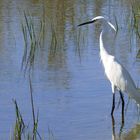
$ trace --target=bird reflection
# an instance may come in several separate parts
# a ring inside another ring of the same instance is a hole
[[[119,131],[119,135],[116,135],[115,128],[115,120],[113,115],[111,116],[112,120],[112,140],[119,140],[117,139],[121,140],[121,136],[123,131],[124,125],[124,114],[122,114],[121,121],[121,125]],[[118,136],[119,136],[119,137],[118,138]]]
[[[119,131],[119,135],[119,139],[121,139],[121,135],[123,131],[125,121],[124,114],[124,108],[122,105],[122,110],[121,119],[121,123]],[[115,120],[114,115],[111,115],[112,121],[112,140],[117,140],[118,138],[116,138],[115,129]],[[129,99],[127,105],[125,112],[126,111],[127,111],[128,106],[129,102]],[[117,109],[118,108],[119,108],[120,103],[120,99],[119,101]]]
[[[116,126],[115,121],[115,120],[114,116],[111,117],[112,121],[112,140],[136,140],[140,139],[140,124],[138,124],[138,123],[133,126],[129,131],[124,133],[124,129],[123,131],[125,123],[125,118],[123,114],[121,118],[121,123],[119,129],[119,133],[116,132],[116,128],[119,126]]]

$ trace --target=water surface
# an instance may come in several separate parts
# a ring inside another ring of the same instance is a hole
[[[29,86],[28,71],[24,74],[24,70],[21,69],[25,43],[24,41],[21,23],[25,23],[25,19],[23,15],[24,11],[33,18],[37,34],[38,32],[39,21],[43,19],[45,25],[43,37],[43,42],[35,54],[34,66],[31,70],[31,75],[33,90],[35,109],[35,111],[39,110],[39,122],[38,129],[41,135],[46,139],[48,138],[48,127],[53,134],[54,139],[59,140],[108,140],[116,138],[117,139],[131,140],[140,139],[139,116],[136,104],[132,101],[130,101],[125,115],[125,122],[123,128],[121,121],[121,107],[115,110],[114,119],[115,117],[115,127],[112,126],[112,119],[110,115],[112,100],[112,96],[110,84],[106,79],[99,56],[99,45],[98,41],[100,30],[100,26],[96,25],[90,25],[82,28],[78,28],[77,25],[99,15],[102,15],[108,18],[119,29],[113,46],[107,46],[112,54],[116,56],[119,61],[126,67],[131,74],[136,84],[139,85],[140,76],[140,65],[139,58],[136,58],[139,47],[139,37],[133,25],[134,19],[133,21],[132,5],[137,13],[138,1],[133,2],[125,0],[92,0],[86,1],[82,0],[74,1],[75,0],[67,1],[56,0],[52,1],[28,0],[20,1],[16,0],[6,1],[2,0],[0,3],[0,43],[0,125],[0,139],[7,140],[12,135],[15,121],[15,108],[12,99],[16,99],[25,122],[30,125],[32,125],[32,117]],[[116,106],[119,100],[119,95],[117,95]],[[125,101],[128,102],[128,98],[125,94]],[[54,36],[57,36],[53,43]]]

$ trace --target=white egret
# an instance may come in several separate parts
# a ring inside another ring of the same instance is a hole
[[[111,114],[112,116],[115,108],[115,91],[117,90],[119,91],[122,102],[122,114],[124,114],[124,106],[125,102],[124,101],[122,92],[123,93],[128,93],[130,97],[132,97],[139,105],[140,101],[140,94],[137,89],[136,86],[129,73],[122,64],[118,61],[116,59],[114,56],[109,54],[109,53],[104,46],[103,39],[105,32],[107,28],[107,26],[114,30],[116,33],[116,30],[113,24],[111,23],[102,16],[97,16],[90,21],[77,25],[80,26],[93,23],[98,21],[101,22],[102,26],[102,30],[100,34],[99,40],[100,50],[100,56],[102,63],[104,67],[105,73],[107,77],[111,84],[113,96],[113,98]]]

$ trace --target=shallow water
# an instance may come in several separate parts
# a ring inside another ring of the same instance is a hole
[[[78,28],[77,25],[90,19],[98,15],[102,15],[109,18],[108,19],[117,26],[118,23],[118,32],[113,46],[108,46],[109,51],[128,69],[137,85],[139,85],[140,76],[140,62],[138,57],[136,60],[136,56],[139,49],[139,38],[131,24],[133,16],[131,6],[133,5],[134,7],[138,5],[137,1],[131,4],[126,0],[98,0],[100,1],[92,0],[86,1],[82,0],[74,1],[64,1],[58,0],[50,1],[28,0],[20,1],[16,0],[6,1],[2,0],[0,3],[0,43],[0,125],[0,138],[4,140],[9,139],[13,132],[15,120],[15,108],[12,99],[16,99],[25,122],[30,125],[32,124],[32,118],[28,73],[28,71],[24,78],[24,71],[21,71],[22,60],[24,49],[24,41],[22,32],[21,23],[24,19],[23,14],[24,11],[29,12],[35,23],[38,26],[40,18],[45,17],[44,41],[42,47],[38,49],[35,58],[35,63],[31,73],[31,74],[35,107],[35,111],[39,110],[39,132],[46,140],[49,136],[48,127],[53,134],[54,139],[59,140],[109,140],[114,138],[119,139],[130,140],[140,139],[139,116],[135,102],[130,100],[125,116],[125,121],[124,126],[122,126],[121,119],[121,107],[115,110],[114,118],[115,120],[115,127],[112,126],[112,119],[110,115],[112,100],[112,96],[110,84],[106,79],[99,56],[99,46],[98,42],[100,27],[97,25],[90,25],[82,28]],[[51,24],[54,30],[57,40],[57,48],[55,52],[51,44],[52,35]],[[119,101],[119,96],[117,96],[116,107]],[[125,101],[128,102],[128,98],[125,94]],[[115,18],[117,22],[116,25]]]

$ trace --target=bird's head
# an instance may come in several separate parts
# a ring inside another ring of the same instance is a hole
[[[99,22],[103,22],[107,23],[116,33],[116,29],[114,25],[103,17],[104,16],[98,16],[89,21],[79,24],[78,26],[82,26],[88,24]]]

